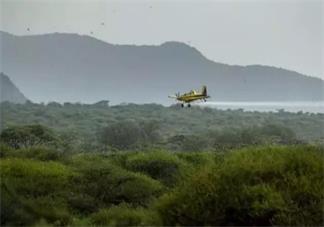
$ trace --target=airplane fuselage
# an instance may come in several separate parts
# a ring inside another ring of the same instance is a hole
[[[208,98],[208,96],[201,94],[195,94],[193,95],[184,95],[177,98],[177,100],[182,102],[189,103],[196,100],[202,100]]]
[[[178,93],[174,96],[169,96],[170,98],[174,98],[182,103],[181,105],[183,108],[185,102],[186,103],[188,104],[188,107],[190,107],[190,103],[197,100],[202,100],[206,102],[206,99],[211,97],[207,95],[207,87],[205,86],[204,85],[201,91],[202,92],[198,92],[194,90],[191,90],[190,92],[180,95],[180,93]]]

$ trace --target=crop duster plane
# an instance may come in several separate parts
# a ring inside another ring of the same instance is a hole
[[[200,92],[194,91],[196,90],[191,90],[191,91],[187,93],[181,94],[179,92],[174,95],[176,96],[169,96],[169,98],[173,98],[181,102],[181,107],[184,107],[184,104],[187,103],[187,106],[190,107],[191,105],[190,103],[194,101],[201,100],[203,100],[205,103],[207,99],[211,97],[207,95],[207,87],[205,86],[203,86],[201,91]]]

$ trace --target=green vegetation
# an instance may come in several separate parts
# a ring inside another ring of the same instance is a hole
[[[126,204],[120,204],[122,205],[112,207],[108,209],[104,209],[92,215],[91,219],[93,224],[97,225],[106,226],[160,226],[163,224],[160,219],[156,212],[141,208],[133,208]]]
[[[143,152],[132,155],[128,155],[126,160],[125,167],[130,170],[136,172],[141,172],[149,176],[154,179],[158,180],[167,185],[172,185],[176,183],[180,178],[185,176],[185,172],[192,167],[174,155],[172,155],[168,152],[161,152],[157,151],[155,152],[149,152],[143,153]]]
[[[320,134],[315,134],[323,124],[323,114],[257,113],[237,111],[224,111],[194,108],[185,110],[174,107],[168,108],[156,105],[132,105],[109,107],[105,105],[57,104],[41,105],[29,103],[22,105],[3,103],[8,108],[3,110],[4,125],[0,135],[1,219],[1,226],[154,226],[167,225],[171,226],[188,225],[192,226],[247,225],[283,225],[320,226],[324,225],[324,150]]]
[[[18,126],[35,125],[43,125],[46,133],[48,128],[55,132],[57,138],[53,142],[55,146],[61,145],[60,149],[71,152],[90,152],[95,151],[106,152],[120,150],[147,150],[152,148],[176,151],[215,151],[224,150],[252,145],[273,144],[291,144],[302,143],[323,144],[324,114],[301,113],[291,113],[283,111],[265,113],[253,112],[245,112],[241,110],[230,110],[224,111],[215,109],[194,107],[183,109],[176,106],[166,107],[155,104],[136,105],[132,104],[113,106],[93,104],[66,103],[63,105],[53,102],[46,105],[30,103],[23,104],[13,104],[5,102],[0,104],[2,112],[2,130]],[[53,138],[43,141],[49,143]],[[22,130],[26,132],[26,128]]]
[[[28,159],[16,154],[27,152],[23,149],[7,151],[6,156],[1,158],[0,164],[1,172],[1,225],[36,225],[43,222],[53,225],[109,225],[116,226],[139,225],[322,225],[324,208],[324,167],[324,148],[306,145],[290,146],[266,146],[240,149],[221,155],[214,153],[175,153],[158,151],[156,156],[151,152],[142,152],[106,155],[100,154],[65,154],[69,156],[53,161],[44,161]]]
[[[80,211],[84,211],[84,208],[87,204],[82,204],[82,197],[88,198],[88,206],[92,204],[96,204],[96,208],[104,207],[105,204],[118,204],[122,202],[126,202],[135,205],[140,205],[145,206],[150,199],[160,194],[164,188],[159,182],[139,173],[130,172],[111,163],[109,159],[100,159],[96,156],[92,157],[87,156],[82,158],[83,160],[70,163],[78,173],[71,181],[75,185],[75,189],[78,193],[75,198],[73,196],[71,202],[76,205],[77,208],[81,207]]]
[[[52,131],[47,128],[40,125],[27,125],[25,126],[20,126],[12,127],[5,129],[1,132],[0,138],[4,143],[13,148],[25,148],[35,146],[43,145],[50,146],[55,145],[56,141],[56,139],[52,132]]]
[[[41,218],[45,219],[49,222],[59,225],[66,225],[71,221],[71,217],[68,211],[68,207],[66,201],[69,192],[68,190],[69,178],[74,174],[67,166],[54,162],[44,162],[26,159],[6,158],[1,160],[0,164],[1,174],[1,225],[29,225],[33,224]]]
[[[306,225],[319,225],[323,224],[324,190],[324,181],[323,150],[314,147],[295,146],[291,147],[265,147],[245,149],[233,152],[225,158],[224,162],[206,167],[195,174],[186,182],[160,198],[156,206],[165,224],[170,225],[210,225],[214,226],[233,225],[251,225],[255,226],[266,225],[283,225],[287,226]]]

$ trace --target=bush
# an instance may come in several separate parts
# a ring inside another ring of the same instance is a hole
[[[229,128],[218,131],[213,132],[212,135],[214,139],[214,147],[219,150],[226,150],[236,148],[240,148],[253,145],[287,144],[285,145],[301,143],[301,141],[298,141],[294,132],[290,129],[282,125],[278,124],[266,124],[261,126],[253,126],[238,128]]]
[[[133,122],[131,121],[129,122],[120,122],[113,124],[109,126],[104,129],[101,136],[101,140],[104,145],[113,147],[113,148],[121,150],[126,149],[135,148],[142,138],[141,132],[139,126]]]
[[[207,135],[206,136],[204,132],[203,134],[199,135],[199,136],[191,134],[189,135],[176,135],[168,138],[166,142],[166,146],[169,150],[186,151],[192,152],[203,151],[207,150],[210,146],[211,142]]]
[[[2,152],[2,157],[10,157],[23,158],[34,159],[44,161],[54,161],[63,160],[67,158],[67,155],[62,152],[52,148],[44,146],[36,146],[32,147],[17,149],[7,149],[5,148]]]
[[[148,145],[151,146],[157,143],[160,139],[159,128],[161,127],[157,121],[133,121],[127,120],[129,121],[120,121],[112,124],[102,130],[99,134],[100,140],[102,144],[108,147],[119,150],[126,150],[140,148],[144,147]]]
[[[278,143],[283,144],[287,144],[296,143],[297,141],[295,133],[290,129],[282,125],[274,124],[267,124],[260,128],[260,135],[261,133],[264,137],[264,139],[270,140],[270,142]]]
[[[53,132],[49,129],[41,125],[28,125],[24,126],[20,126],[10,127],[2,131],[0,137],[1,141],[11,147],[16,149],[42,145],[55,145],[59,142],[58,141]]]
[[[160,226],[161,224],[158,214],[155,213],[142,208],[132,208],[126,204],[120,204],[122,205],[112,207],[108,209],[104,209],[92,215],[92,220],[93,224],[97,225],[106,226]]]
[[[213,153],[205,152],[177,152],[176,154],[180,159],[185,161],[188,163],[189,163],[195,167],[202,167],[202,166],[214,164],[215,162],[219,162],[222,158],[222,155]]]
[[[74,189],[75,187],[76,194],[69,199],[72,206],[82,212],[93,212],[99,208],[109,206],[113,204],[119,204],[123,202],[129,203],[135,205],[146,205],[153,198],[161,193],[164,187],[159,182],[139,173],[133,173],[116,166],[106,159],[93,155],[89,155],[87,156],[79,157],[78,160],[74,160],[72,164],[78,173],[74,178],[72,182]],[[85,206],[90,203],[93,206]]]
[[[322,225],[323,221],[324,197],[323,169],[324,153],[322,149],[300,146],[291,146],[289,147],[248,148],[232,153],[226,157],[224,163],[203,169],[195,174],[185,185],[161,197],[156,205],[165,225],[252,225]]]
[[[153,152],[143,152],[132,155],[128,158],[127,157],[125,165],[128,170],[144,173],[154,179],[158,180],[169,186],[173,185],[181,178],[185,175],[186,168],[190,168],[190,166],[173,154],[168,152],[158,151]]]
[[[9,146],[6,144],[0,142],[0,158],[3,158],[9,156],[14,149]]]
[[[67,206],[64,201],[64,199],[67,195],[68,182],[73,173],[66,167],[60,164],[52,162],[44,162],[22,159],[10,158],[12,159],[2,159],[0,163],[1,173],[1,223],[5,225],[29,225],[33,224],[41,219],[44,219],[49,222],[64,225],[70,222],[70,218]]]

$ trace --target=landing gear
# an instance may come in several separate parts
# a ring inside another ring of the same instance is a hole
[[[189,107],[190,109],[191,105],[189,102],[188,104],[182,103],[180,104],[181,108],[184,108],[186,104],[187,105],[188,109]]]

